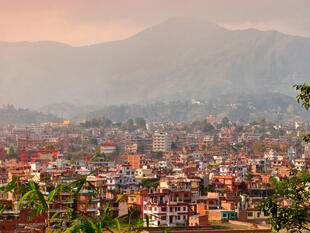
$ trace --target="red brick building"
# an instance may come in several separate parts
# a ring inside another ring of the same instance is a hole
[[[40,149],[38,150],[31,150],[23,151],[20,153],[20,157],[21,161],[25,163],[30,162],[34,162],[40,160],[46,160],[53,161],[58,158],[58,150],[48,150]]]

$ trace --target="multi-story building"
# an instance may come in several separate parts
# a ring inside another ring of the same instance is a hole
[[[171,150],[171,139],[169,134],[167,133],[159,132],[155,132],[153,135],[153,152],[165,152]]]
[[[131,166],[132,168],[136,170],[142,167],[142,164],[141,155],[137,154],[131,154],[127,156],[128,162]]]
[[[173,226],[187,222],[190,214],[189,203],[185,201],[186,196],[190,195],[190,192],[183,192],[185,191],[177,192],[165,192],[166,190],[160,190],[164,192],[162,192],[149,194],[147,195],[143,204],[143,210],[144,220],[147,214],[149,217],[149,224],[151,227],[162,226]]]
[[[138,188],[135,179],[135,170],[134,170],[129,166],[131,165],[120,165],[117,167],[117,171],[115,175],[109,175],[107,178],[107,188],[110,189],[120,189],[129,193],[131,193]]]
[[[20,153],[21,157],[21,161],[25,163],[30,162],[34,162],[38,160],[44,160],[53,161],[57,159],[58,157],[58,150],[46,150],[42,149],[36,150],[27,150],[23,151]]]

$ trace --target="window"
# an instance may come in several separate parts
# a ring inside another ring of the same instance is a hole
[[[248,216],[251,217],[253,216],[253,212],[248,212]]]
[[[259,218],[260,217],[260,213],[257,213],[257,217]]]
[[[226,213],[223,213],[223,217],[227,217]]]
[[[162,207],[161,210],[164,212],[166,212],[166,207]]]

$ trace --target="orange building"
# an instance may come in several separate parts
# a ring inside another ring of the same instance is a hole
[[[212,179],[212,184],[214,184],[217,189],[228,189],[229,191],[233,191],[235,187],[235,176],[213,176]]]
[[[140,169],[142,167],[141,163],[142,165],[141,155],[137,154],[131,155],[132,154],[128,155],[127,156],[128,162],[134,170]]]

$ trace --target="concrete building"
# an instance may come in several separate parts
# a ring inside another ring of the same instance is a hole
[[[158,132],[156,131],[153,135],[153,152],[166,152],[171,150],[171,140],[170,136],[166,133]]]

